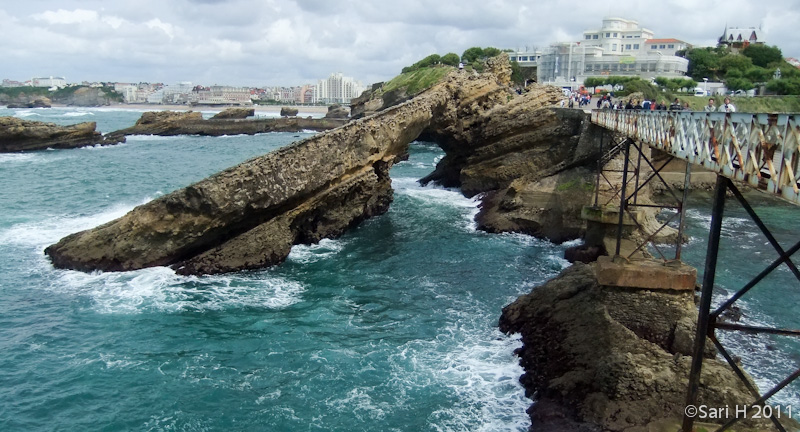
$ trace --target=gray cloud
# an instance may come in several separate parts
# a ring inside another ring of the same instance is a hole
[[[603,16],[618,16],[636,20],[656,33],[656,37],[673,37],[699,45],[713,45],[725,26],[761,26],[770,45],[778,45],[786,56],[800,57],[800,40],[794,36],[794,24],[800,20],[800,5],[792,0],[753,3],[741,0],[666,0],[658,3],[629,0],[562,1],[462,0],[383,2],[283,0],[198,0],[115,2],[96,0],[43,0],[0,5],[0,55],[3,59],[2,78],[22,80],[41,75],[64,75],[71,81],[90,80],[170,82],[189,81],[205,84],[222,83],[245,85],[292,85],[315,81],[337,71],[369,83],[389,79],[404,67],[432,53],[460,52],[472,46],[493,46],[502,48],[543,47],[555,41],[580,40],[583,30],[599,27]]]

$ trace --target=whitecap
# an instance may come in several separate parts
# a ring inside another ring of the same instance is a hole
[[[480,195],[470,198],[464,197],[462,193],[457,189],[451,188],[445,188],[431,183],[422,187],[416,179],[407,177],[392,178],[392,185],[395,193],[408,196],[423,203],[441,206],[441,205],[459,209],[462,209],[464,218],[460,224],[465,230],[472,232],[477,231],[477,224],[474,217],[479,213]]]
[[[62,116],[67,117],[73,117],[90,116],[94,116],[95,114],[91,112],[83,111],[74,111],[70,112],[63,113]]]
[[[7,163],[17,163],[28,162],[32,161],[38,157],[34,154],[28,153],[2,153],[0,156],[0,164]]]
[[[329,258],[340,252],[345,247],[346,241],[339,239],[335,240],[329,239],[322,239],[319,243],[310,245],[297,245],[293,246],[287,259],[294,262],[306,264],[316,262],[320,260]]]
[[[87,273],[63,270],[58,271],[49,289],[62,293],[90,299],[92,310],[105,314],[128,314],[151,310],[164,312],[199,311],[251,308],[282,309],[300,301],[305,288],[298,282],[256,273],[206,276],[202,277],[177,275],[172,269],[165,267],[154,267],[130,272],[99,272]]]
[[[22,118],[34,116],[40,116],[42,115],[38,113],[31,110],[24,110],[22,111],[16,111],[14,115],[16,117],[20,117]]]
[[[126,141],[159,141],[176,140],[185,138],[185,136],[173,136],[151,135],[130,135],[126,136]]]

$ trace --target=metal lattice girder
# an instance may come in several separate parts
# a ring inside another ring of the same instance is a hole
[[[611,130],[621,133],[693,164],[697,164],[726,177],[748,183],[755,188],[771,193],[795,204],[800,204],[800,114],[708,113],[703,112],[628,110],[592,110],[591,122]]]

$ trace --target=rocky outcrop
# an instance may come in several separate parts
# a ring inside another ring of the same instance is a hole
[[[282,107],[280,111],[280,116],[283,117],[296,117],[299,112],[300,111],[296,108],[286,107]]]
[[[602,286],[598,284],[593,265],[576,264],[562,272],[559,276],[534,289],[505,308],[500,319],[500,327],[505,333],[521,333],[523,345],[517,352],[525,373],[520,379],[529,397],[535,397],[535,402],[528,411],[532,420],[532,429],[554,432],[595,431],[676,430],[684,411],[697,313],[692,292],[653,291]],[[698,400],[711,408],[740,405],[751,399],[751,395],[727,364],[714,359],[713,346],[707,346]],[[652,429],[659,424],[675,425],[672,429]]]
[[[171,265],[181,274],[204,274],[265,267],[284,260],[293,244],[314,242],[341,234],[346,228],[363,219],[386,211],[393,196],[388,171],[396,156],[405,152],[407,144],[421,133],[435,115],[432,108],[446,104],[447,92],[442,90],[393,109],[382,117],[368,118],[310,138],[246,162],[136,208],[125,216],[100,227],[68,236],[45,250],[57,267],[85,270],[131,270],[150,266]]]
[[[216,136],[242,134],[252,134],[271,132],[297,132],[305,130],[321,131],[333,129],[344,124],[347,120],[333,119],[321,119],[293,117],[289,118],[214,118],[206,120],[202,117],[202,113],[193,111],[182,112],[168,111],[144,113],[134,126],[110,133],[109,136],[144,135],[160,135],[164,136],[185,135],[195,135]],[[253,109],[245,109],[249,114]],[[237,111],[239,116],[245,113]]]
[[[124,137],[118,138],[105,137],[97,131],[95,122],[88,122],[67,126],[61,126],[51,123],[24,120],[13,117],[0,117],[0,152],[14,152],[49,149],[64,149],[97,145],[110,145],[125,141]]]
[[[249,117],[253,117],[255,114],[255,108],[228,108],[224,110],[211,117],[211,120],[228,119],[245,119]]]
[[[51,100],[45,97],[37,97],[32,100],[24,102],[10,102],[7,104],[7,108],[51,108],[52,104]]]
[[[102,88],[88,87],[80,87],[70,94],[58,98],[57,102],[70,106],[86,107],[107,106],[117,101]]]
[[[313,242],[338,235],[349,226],[363,219],[383,212],[392,198],[388,169],[407,149],[408,143],[424,134],[436,138],[448,154],[465,155],[460,146],[470,146],[477,162],[493,160],[504,145],[510,151],[519,150],[530,135],[521,132],[540,123],[540,118],[558,119],[550,107],[562,97],[559,89],[546,87],[517,98],[508,88],[507,79],[496,74],[510,74],[510,65],[505,57],[497,62],[495,73],[475,76],[455,72],[443,81],[407,102],[247,162],[137,208],[124,217],[97,228],[68,236],[46,250],[55,266],[83,270],[130,270],[149,266],[170,265],[182,273],[203,274],[262,267],[283,261],[293,244]],[[170,124],[181,123],[183,134],[198,122],[197,114],[179,114],[150,114],[131,129],[178,133]],[[510,120],[519,117],[510,129],[498,115]],[[483,147],[478,139],[484,139],[496,145]],[[480,133],[471,129],[488,129]]]
[[[324,117],[326,118],[341,119],[347,119],[349,116],[349,111],[348,109],[337,104],[333,104],[328,107],[328,111]]]

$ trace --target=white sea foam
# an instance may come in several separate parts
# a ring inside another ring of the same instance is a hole
[[[130,135],[126,136],[126,141],[165,141],[174,140],[185,139],[185,136],[172,136],[150,135]]]
[[[461,328],[458,323],[446,329],[433,341],[415,341],[406,345],[400,353],[392,356],[392,380],[403,386],[432,388],[445,387],[453,396],[454,404],[446,408],[441,408],[431,413],[427,420],[431,429],[439,431],[463,430],[493,432],[498,431],[526,431],[530,424],[526,411],[531,401],[524,396],[524,390],[517,379],[523,371],[513,353],[514,349],[520,346],[520,337],[503,337],[491,331],[476,334],[473,330]]]
[[[20,117],[22,118],[36,116],[40,116],[42,115],[38,113],[31,110],[23,110],[21,111],[16,111],[14,114],[15,117]]]
[[[340,239],[335,240],[329,239],[322,239],[319,243],[311,245],[297,245],[293,246],[287,259],[299,263],[311,263],[334,256],[342,250],[346,242]]]
[[[5,153],[0,155],[0,164],[13,163],[29,162],[34,160],[37,156],[36,154],[28,153]]]
[[[450,189],[431,184],[425,186],[421,186],[416,179],[407,177],[392,178],[392,185],[396,193],[409,196],[416,200],[439,206],[444,205],[456,208],[463,209],[464,219],[461,225],[468,231],[473,232],[477,230],[477,225],[474,220],[479,210],[478,206],[480,202],[479,196],[471,198],[466,198],[456,189]]]
[[[75,271],[54,269],[42,252],[45,247],[72,233],[94,227],[122,216],[134,207],[129,204],[118,204],[102,212],[91,215],[50,217],[41,221],[18,224],[0,232],[0,240],[3,244],[20,246],[30,252],[31,272],[37,273],[50,282],[48,289],[90,300],[92,309],[100,313],[134,313],[152,309],[170,312],[185,310],[216,310],[249,307],[273,309],[284,308],[300,301],[304,288],[300,283],[264,273],[247,273],[198,277],[177,275],[171,268],[158,267],[126,272],[98,272],[86,273]]]
[[[260,274],[239,274],[198,277],[176,275],[173,270],[165,267],[157,267],[128,272],[103,272],[85,273],[73,271],[56,271],[56,277],[51,286],[53,290],[87,298],[91,300],[93,310],[99,313],[136,313],[148,310],[156,310],[166,312],[220,310],[235,308],[253,308],[282,309],[298,302],[304,289],[302,285],[294,281]]]
[[[88,116],[92,116],[96,115],[92,112],[84,111],[72,111],[62,114],[62,116],[67,117],[75,117]]]

